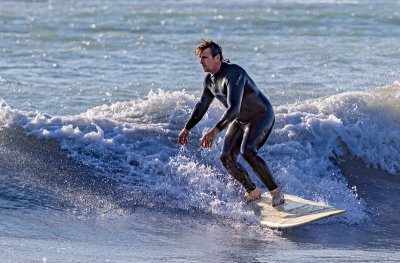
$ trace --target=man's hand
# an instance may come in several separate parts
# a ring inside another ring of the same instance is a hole
[[[203,137],[201,144],[201,146],[205,148],[209,148],[211,147],[219,132],[220,132],[218,128],[214,127]]]
[[[180,133],[178,137],[178,140],[181,145],[183,145],[187,144],[188,141],[187,138],[190,133],[190,130],[187,130],[185,127]]]

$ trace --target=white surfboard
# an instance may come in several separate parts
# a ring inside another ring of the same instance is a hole
[[[283,228],[294,227],[309,223],[316,220],[340,214],[346,212],[346,210],[342,210],[320,203],[307,200],[291,195],[285,194],[285,204],[273,207],[271,205],[271,197],[269,193],[264,193],[260,201],[254,202],[256,215],[260,220],[261,224],[271,228]]]

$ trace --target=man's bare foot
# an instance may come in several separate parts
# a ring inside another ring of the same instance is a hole
[[[281,188],[277,188],[271,191],[270,192],[272,199],[271,204],[272,202],[272,206],[275,206],[280,205],[284,203],[284,195],[280,189]]]
[[[247,202],[247,204],[256,200],[261,199],[261,192],[257,189],[259,188],[256,188],[250,192],[246,192],[246,193],[243,199],[246,204]]]

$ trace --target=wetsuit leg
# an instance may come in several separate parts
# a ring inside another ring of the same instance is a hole
[[[244,132],[242,127],[237,122],[233,122],[230,126],[226,134],[223,145],[220,158],[224,166],[231,175],[244,186],[245,190],[249,192],[255,189],[256,185],[252,181],[249,176],[245,168],[239,163],[237,161],[238,154],[240,153],[240,149],[242,142]]]
[[[274,180],[273,181],[272,173],[269,168],[265,161],[257,155],[258,149],[265,143],[269,136],[271,132],[275,121],[274,114],[271,110],[267,113],[259,116],[248,124],[244,134],[244,136],[241,148],[241,153],[246,162],[251,166],[255,173],[271,192],[278,187]]]

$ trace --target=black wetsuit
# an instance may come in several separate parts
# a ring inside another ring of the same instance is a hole
[[[255,173],[267,187],[271,191],[278,188],[272,177],[272,174],[264,160],[257,155],[257,151],[266,141],[272,129],[275,120],[274,113],[272,106],[268,99],[264,96],[243,68],[237,65],[222,62],[220,70],[215,75],[207,74],[204,80],[202,95],[185,127],[188,130],[192,129],[203,117],[214,98],[217,98],[227,109],[216,126],[221,131],[229,126],[228,130],[225,137],[221,154],[221,161],[230,174],[244,186],[247,192],[253,190],[257,187],[251,180],[247,172],[241,164],[237,162],[238,153],[241,153],[246,162],[251,166]]]

